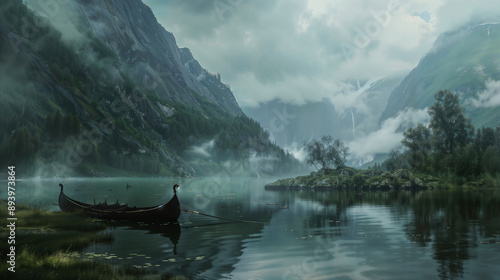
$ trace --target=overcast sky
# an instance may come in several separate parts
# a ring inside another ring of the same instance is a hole
[[[318,100],[325,97],[329,98],[338,106],[350,106],[348,95],[355,89],[345,82],[372,79],[410,70],[417,65],[420,58],[428,52],[437,36],[442,32],[462,26],[474,19],[491,16],[499,11],[500,6],[496,0],[465,1],[461,0],[416,0],[412,1],[384,0],[189,0],[143,0],[152,9],[160,23],[175,36],[179,47],[188,47],[203,67],[212,72],[221,72],[223,82],[230,84],[240,106],[254,106],[261,102],[276,98],[300,104],[306,100]]]

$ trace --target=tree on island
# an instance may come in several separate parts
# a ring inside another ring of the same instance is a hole
[[[447,90],[441,90],[433,97],[437,100],[435,104],[428,109],[428,113],[432,117],[428,128],[432,129],[434,140],[434,144],[436,149],[446,154],[452,154],[455,148],[462,147],[471,142],[472,137],[474,133],[474,128],[471,123],[470,119],[466,118],[464,109],[459,104],[458,96]]]
[[[447,90],[442,90],[435,94],[436,102],[427,110],[431,118],[428,126],[421,124],[404,132],[404,137],[401,142],[406,149],[403,154],[391,156],[385,162],[386,167],[390,172],[391,163],[396,159],[405,159],[409,164],[410,170],[427,174],[442,176],[451,182],[460,184],[469,181],[481,179],[481,182],[486,182],[490,185],[499,185],[500,179],[498,175],[500,168],[500,127],[494,128],[489,127],[478,129],[474,138],[474,128],[470,119],[466,117],[464,108],[460,106],[458,96]],[[391,169],[398,169],[397,166]]]
[[[322,169],[327,172],[335,168],[338,169],[344,167],[346,159],[349,155],[349,148],[344,145],[345,144],[338,139],[334,139],[332,136],[328,136],[324,135],[326,136],[322,136],[320,140],[315,139],[305,144],[305,149],[307,153],[306,164],[314,166],[318,170]]]
[[[419,124],[416,128],[410,128],[405,132],[403,134],[404,138],[401,142],[408,150],[408,155],[407,159],[412,168],[417,170],[421,170],[425,169],[427,162],[432,151],[431,140],[431,132],[429,128],[423,124]]]
[[[395,148],[390,150],[388,157],[385,162],[385,167],[388,171],[393,172],[399,169],[406,169],[407,167],[407,163],[406,165],[407,160],[405,159],[403,154],[400,148]]]

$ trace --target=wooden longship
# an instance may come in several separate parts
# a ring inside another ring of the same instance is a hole
[[[164,223],[177,221],[180,215],[180,204],[176,194],[176,190],[179,186],[177,184],[173,186],[174,195],[170,201],[156,206],[148,207],[130,207],[125,204],[111,204],[105,203],[93,204],[89,204],[78,201],[66,196],[63,191],[63,185],[60,184],[61,191],[59,197],[59,206],[62,212],[68,212],[81,211],[90,217],[109,220],[124,220],[133,221],[156,222]]]

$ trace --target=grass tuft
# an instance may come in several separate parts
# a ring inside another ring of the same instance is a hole
[[[100,232],[106,228],[104,224],[93,222],[81,214],[73,213],[50,212],[22,205],[16,206],[16,242],[15,246],[16,258],[15,274],[7,270],[10,266],[7,262],[7,256],[11,246],[6,242],[0,242],[0,279],[17,279],[56,280],[79,279],[106,280],[113,279],[163,279],[184,280],[189,278],[171,278],[165,278],[134,266],[115,267],[105,263],[81,259],[79,251],[94,243],[112,242],[114,237],[110,234],[104,234]],[[6,200],[0,200],[0,216],[7,217],[7,204]],[[0,229],[0,240],[6,240],[10,232],[5,226]]]

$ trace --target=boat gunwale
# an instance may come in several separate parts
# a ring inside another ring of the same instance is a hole
[[[113,219],[113,217],[107,217],[105,216],[120,215],[134,215],[131,217],[120,217],[125,220],[129,219],[134,220],[138,219],[153,220],[159,220],[165,214],[169,215],[173,212],[173,217],[177,220],[180,214],[180,206],[175,189],[179,186],[174,184],[174,196],[168,201],[159,205],[148,207],[131,207],[126,204],[119,208],[120,204],[89,204],[70,198],[64,193],[62,184],[60,184],[61,190],[59,197],[59,206],[63,212],[70,211],[81,211],[89,216],[101,218],[108,218]],[[148,214],[154,214],[158,217],[153,216],[149,217],[146,216],[142,217],[136,215],[145,215]],[[178,209],[178,215],[175,214],[176,204]],[[172,206],[168,207],[170,203]],[[105,207],[101,209],[98,207]]]

